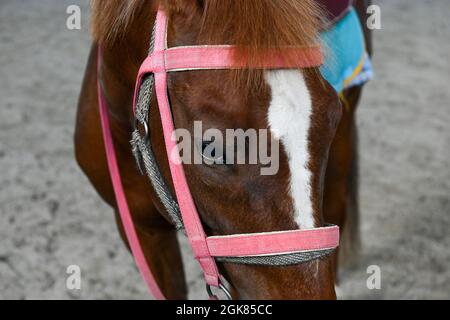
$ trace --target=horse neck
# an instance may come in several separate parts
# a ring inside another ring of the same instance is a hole
[[[140,65],[147,55],[151,30],[154,23],[154,18],[150,19],[142,19],[144,15],[140,15],[132,21],[125,34],[118,40],[113,43],[106,46],[101,46],[102,54],[102,63],[99,76],[106,97],[108,102],[111,116],[119,122],[129,123],[132,115],[132,103],[136,78]]]

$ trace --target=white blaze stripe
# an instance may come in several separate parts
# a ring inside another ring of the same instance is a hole
[[[294,206],[294,217],[296,222],[301,229],[315,227],[314,222],[311,193],[311,173],[308,167],[310,157],[308,146],[309,141],[308,136],[311,124],[312,104],[312,100],[303,75],[299,70],[275,70],[277,71],[267,71],[266,76],[267,81],[271,88],[272,99],[268,113],[268,120],[271,130],[275,137],[279,139],[284,146],[288,157],[291,176],[290,183],[290,194],[293,200]]]

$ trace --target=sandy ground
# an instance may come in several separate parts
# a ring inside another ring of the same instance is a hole
[[[1,0],[0,5],[0,289],[0,299],[149,299],[145,288],[128,253],[119,239],[111,210],[102,203],[74,162],[72,140],[77,98],[89,45],[87,1],[73,0]],[[450,298],[450,200],[450,115],[449,111],[450,91],[448,87],[450,79],[450,21],[447,16],[450,8],[448,0],[381,0],[383,29],[375,33],[375,66],[377,77],[367,88],[359,113],[361,144],[361,191],[363,252],[360,266],[355,270],[343,272],[340,297],[350,299],[383,299]],[[74,2],[81,5],[83,13],[83,31],[70,31],[65,28],[66,7]],[[67,265],[78,264],[82,271],[82,291],[68,291],[65,286]],[[200,274],[193,261],[188,258],[189,282],[193,297],[204,297]],[[366,288],[366,267],[377,264],[382,270],[382,289],[371,291]]]

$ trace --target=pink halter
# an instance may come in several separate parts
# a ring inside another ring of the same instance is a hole
[[[236,257],[261,256],[330,249],[336,248],[339,244],[339,227],[333,226],[304,230],[296,230],[277,232],[208,237],[205,233],[198,213],[187,183],[181,159],[173,159],[173,155],[179,156],[179,152],[170,152],[178,147],[171,138],[175,129],[167,92],[167,73],[188,70],[247,68],[243,63],[238,63],[233,60],[233,46],[199,46],[167,48],[167,16],[163,10],[159,10],[156,18],[155,43],[154,50],[141,66],[137,79],[134,101],[134,109],[136,106],[138,93],[143,77],[150,72],[154,74],[156,95],[161,118],[166,149],[168,156],[171,175],[185,230],[193,252],[203,271],[206,282],[209,286],[222,287],[221,279],[216,262],[215,257]],[[109,122],[107,107],[100,85],[98,86],[99,105],[108,164],[111,177],[123,225],[134,257],[141,273],[155,299],[165,299],[156,282],[147,263],[137,236],[124,191],[117,163]],[[316,67],[321,65],[323,58],[320,46],[305,48],[289,48],[299,57],[295,64],[285,62],[274,52],[268,52],[266,62],[257,68],[271,69]]]

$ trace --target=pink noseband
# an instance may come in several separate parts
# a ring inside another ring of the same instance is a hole
[[[199,262],[208,285],[218,287],[222,285],[215,257],[236,257],[263,256],[319,250],[334,249],[339,245],[339,227],[333,226],[304,230],[296,230],[265,233],[207,237],[188,186],[179,153],[171,150],[177,150],[176,142],[171,139],[175,129],[167,91],[167,72],[194,70],[248,68],[245,64],[234,61],[233,56],[234,46],[200,46],[167,48],[167,18],[164,10],[158,10],[156,22],[154,50],[141,66],[137,79],[134,101],[134,108],[136,108],[138,93],[144,76],[150,73],[154,73],[156,96],[161,117],[164,139],[173,183],[185,230],[195,257]],[[137,236],[124,191],[117,163],[109,122],[107,106],[102,90],[98,84],[99,105],[108,164],[119,210],[129,243],[139,269],[155,299],[165,299],[156,282],[147,263]],[[267,69],[318,67],[322,64],[323,58],[320,46],[304,48],[289,48],[298,58],[295,64],[286,62],[274,52],[267,52],[266,64],[251,67]]]

